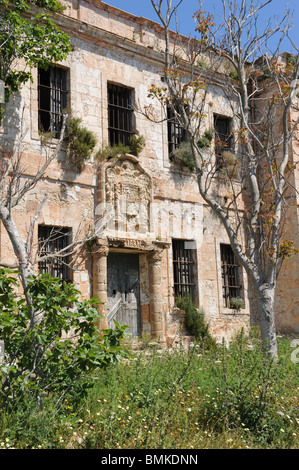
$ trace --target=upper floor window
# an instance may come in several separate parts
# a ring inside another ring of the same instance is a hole
[[[191,299],[194,303],[195,297],[195,285],[194,281],[195,271],[195,260],[194,249],[188,246],[193,243],[186,240],[174,239],[172,243],[173,249],[173,261],[174,283],[174,289],[175,297],[184,297],[186,294],[190,296]]]
[[[172,108],[167,108],[167,113],[168,135],[168,147],[169,155],[170,157],[177,148],[178,148],[181,143],[186,141],[187,139],[186,132],[185,130],[180,124],[176,118],[175,115],[171,109]]]
[[[40,225],[38,228],[39,250],[39,255],[45,257],[44,260],[40,261],[38,266],[40,273],[48,273],[55,277],[65,281],[71,281],[70,263],[70,257],[66,248],[70,245],[72,238],[72,234],[71,229],[65,227],[47,226]],[[59,255],[55,256],[58,251]]]
[[[67,107],[67,70],[57,67],[50,67],[46,70],[38,69],[38,127],[40,132],[50,132],[55,138],[59,137],[62,125],[62,118],[63,112]]]
[[[216,164],[219,168],[221,167],[222,153],[226,150],[232,150],[233,146],[232,129],[232,123],[230,118],[225,117],[217,115],[214,115],[215,144]]]
[[[133,118],[132,95],[132,90],[128,88],[112,84],[108,84],[108,123],[109,139],[110,145],[115,145],[122,144],[128,147],[131,136],[134,134],[133,129]]]
[[[222,281],[222,289],[223,295],[224,307],[229,308],[234,308],[232,304],[232,299],[240,299],[242,296],[242,287],[240,281],[240,266],[236,258],[230,245],[222,244],[220,246],[221,259]]]

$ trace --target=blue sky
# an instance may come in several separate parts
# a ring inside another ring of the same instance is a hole
[[[292,39],[299,49],[299,0],[273,0],[271,4],[266,7],[263,11],[263,15],[260,15],[259,19],[262,25],[267,19],[276,15],[282,15],[288,3],[290,9],[293,13],[293,24],[297,23],[297,27],[294,27],[291,32]],[[142,16],[155,21],[158,21],[157,17],[150,0],[102,0],[106,3],[138,16]],[[198,9],[198,0],[184,0],[178,10],[178,16],[180,31],[182,34],[189,35],[194,29],[194,21],[192,17],[193,13]],[[205,0],[204,6],[204,10],[214,14],[215,20],[221,15],[221,10],[222,0]],[[294,52],[292,49],[290,44],[285,42],[282,49]]]

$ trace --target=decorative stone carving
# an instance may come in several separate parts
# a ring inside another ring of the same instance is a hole
[[[148,255],[148,261],[151,262],[157,262],[162,260],[163,254],[163,248],[162,248],[158,247],[160,248],[155,248],[154,250],[149,252]]]
[[[120,233],[127,237],[127,234],[142,235],[151,232],[151,202],[152,184],[150,176],[145,173],[138,162],[134,158],[128,157],[123,157],[107,167],[105,174],[105,187],[106,213],[109,218],[109,222],[108,226],[110,235],[119,236]]]

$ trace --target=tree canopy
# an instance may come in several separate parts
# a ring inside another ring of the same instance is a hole
[[[18,92],[22,84],[32,79],[31,67],[36,67],[47,68],[52,61],[60,61],[66,58],[71,49],[69,37],[66,33],[60,30],[51,18],[52,13],[61,13],[65,8],[56,0],[33,0],[29,2],[22,0],[0,0],[0,80],[3,80],[5,85],[5,99],[7,102],[12,92]]]

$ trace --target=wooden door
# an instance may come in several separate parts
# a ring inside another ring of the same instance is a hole
[[[130,327],[127,331],[132,337],[141,336],[141,330],[140,295],[139,270],[139,256],[135,254],[113,253],[109,253],[107,263],[107,301],[108,323],[108,328],[114,328],[114,319],[119,323]]]

